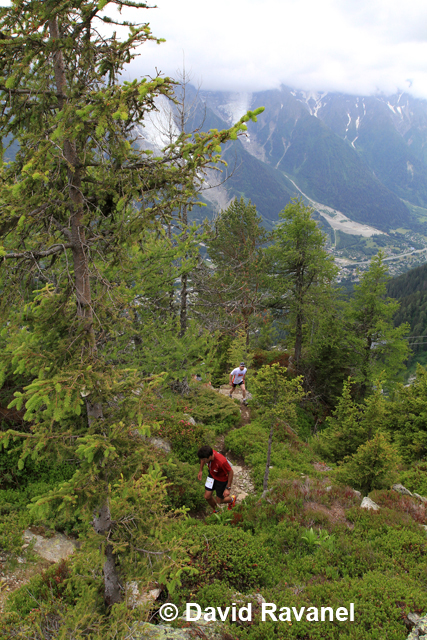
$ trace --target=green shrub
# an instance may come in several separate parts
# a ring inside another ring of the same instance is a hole
[[[197,452],[200,447],[210,442],[212,438],[212,433],[201,424],[193,425],[185,419],[176,419],[175,421],[165,420],[164,423],[159,425],[153,433],[170,441],[174,454],[182,462],[193,463],[198,460],[197,456]]]
[[[8,513],[1,516],[0,521],[0,549],[10,553],[19,554],[23,543],[22,533],[24,529],[33,524],[33,519],[28,512],[26,508],[22,511],[11,511]]]
[[[241,456],[252,469],[251,475],[257,489],[261,490],[266,466],[268,442],[268,427],[260,417],[250,423],[229,433],[225,439],[225,447],[237,456]],[[311,448],[301,442],[291,433],[292,440],[287,431],[279,428],[274,435],[271,456],[271,467],[269,481],[270,486],[283,475],[293,471],[299,473],[313,473],[312,462],[314,458]]]
[[[399,480],[406,488],[423,496],[427,496],[427,462],[423,461],[415,464],[408,470],[400,474]]]
[[[196,585],[200,588],[219,581],[232,588],[242,592],[264,585],[269,581],[273,559],[269,555],[265,536],[255,536],[250,533],[230,526],[220,527],[213,525],[207,525],[202,528],[198,528],[188,531],[188,541],[198,543],[199,550],[192,555],[192,567],[197,569],[197,574],[185,580],[187,590],[193,592]]]
[[[358,489],[365,495],[374,489],[388,488],[396,478],[399,459],[398,452],[381,432],[377,432],[372,439],[361,445],[353,456],[344,458],[344,463],[338,471],[337,476],[338,481]]]
[[[67,580],[70,575],[68,566],[66,562],[62,561],[61,563],[53,565],[41,573],[36,575],[25,585],[19,588],[10,595],[7,601],[5,608],[7,612],[14,612],[18,614],[22,617],[26,617],[33,609],[38,609],[42,603],[48,602],[64,596],[67,585]]]
[[[199,385],[195,387],[190,396],[186,399],[188,406],[188,411],[194,418],[197,422],[201,422],[206,425],[226,424],[231,428],[239,423],[240,419],[240,414],[239,407],[227,397],[210,388]]]
[[[227,584],[218,580],[214,580],[212,583],[205,586],[198,590],[197,595],[193,601],[198,603],[201,607],[203,609],[207,607],[225,607],[229,606],[235,596]]]
[[[204,498],[204,483],[197,481],[197,474],[200,466],[178,461],[173,464],[166,464],[162,466],[162,470],[170,485],[167,489],[167,502],[172,508],[176,509],[185,506],[191,511],[197,511],[204,510],[207,504]]]

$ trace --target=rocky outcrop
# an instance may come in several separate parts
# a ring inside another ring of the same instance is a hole
[[[162,592],[162,588],[155,588],[141,592],[138,585],[137,581],[133,581],[126,584],[126,601],[129,607],[133,609],[139,606],[143,606],[147,604],[152,605],[159,597]]]
[[[402,495],[407,495],[411,497],[413,496],[413,494],[401,484],[394,484],[392,487],[393,490],[401,494]]]
[[[375,510],[375,511],[380,509],[379,505],[378,505],[368,497],[364,497],[360,506],[361,508],[371,510]]]
[[[69,557],[79,546],[78,542],[62,534],[58,533],[52,537],[46,538],[40,535],[34,533],[30,530],[25,530],[23,536],[25,542],[22,548],[25,549],[32,543],[34,542],[33,551],[41,557],[50,562],[55,563],[62,561]]]
[[[411,620],[416,624],[410,634],[407,636],[407,640],[422,640],[427,637],[427,615],[421,618],[420,618],[415,614],[409,614],[408,617],[412,616]]]
[[[205,640],[222,640],[224,636],[224,626],[220,623],[205,622],[201,620],[196,623],[191,623],[189,627],[182,629],[173,628],[167,625],[155,625],[148,623],[141,623],[133,627],[131,636],[133,640],[194,640],[194,638],[202,638]]]

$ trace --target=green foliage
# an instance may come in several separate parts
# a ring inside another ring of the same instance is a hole
[[[427,292],[425,288],[427,269],[427,265],[423,265],[389,281],[387,285],[387,294],[399,300],[400,306],[394,318],[394,322],[396,326],[406,322],[410,324],[410,334],[413,336],[422,336],[422,337],[409,341],[414,355],[411,359],[412,362],[417,360],[426,355],[427,349]]]
[[[266,463],[270,426],[260,417],[250,423],[229,433],[225,439],[225,447],[235,455],[242,457],[251,468],[251,476],[257,490],[262,489]],[[280,425],[274,431],[271,453],[270,468],[270,482],[274,483],[279,478],[285,476],[290,472],[305,473],[312,473],[313,469],[311,464],[314,459],[314,455],[310,448],[298,441],[293,433],[287,429],[285,425]]]
[[[370,268],[361,275],[359,284],[355,285],[348,312],[349,322],[352,328],[349,335],[356,358],[357,364],[355,379],[359,386],[359,393],[362,398],[369,394],[375,379],[379,377],[384,371],[386,384],[390,384],[398,379],[404,368],[403,364],[409,355],[409,348],[404,336],[408,333],[409,325],[403,324],[397,327],[393,327],[393,318],[399,307],[399,303],[391,298],[386,297],[387,267],[384,262],[384,255],[381,251],[371,261]]]
[[[313,210],[303,204],[302,200],[292,200],[279,215],[280,221],[274,232],[274,243],[268,250],[271,266],[269,284],[271,294],[270,307],[276,312],[279,322],[285,313],[286,330],[291,334],[294,341],[296,364],[300,361],[303,345],[307,339],[307,329],[311,331],[318,315],[330,302],[332,290],[332,282],[337,272],[331,256],[325,250],[326,238],[312,218]]]
[[[208,525],[200,529],[189,530],[187,534],[190,540],[198,544],[198,551],[192,555],[192,567],[197,569],[197,573],[190,579],[186,580],[184,584],[187,591],[193,591],[195,585],[202,587],[219,581],[227,586],[244,592],[251,588],[260,587],[269,581],[271,558],[262,536],[254,536],[250,533],[231,527],[222,528],[214,525]]]
[[[31,579],[29,584],[19,588],[12,594],[8,600],[6,610],[8,612],[14,612],[25,618],[33,609],[39,608],[44,603],[49,602],[66,597],[70,605],[75,603],[70,590],[67,590],[67,580],[70,575],[69,568],[63,560],[61,563],[54,565],[47,570],[38,574]]]
[[[399,482],[401,483],[411,491],[423,496],[427,496],[427,462],[423,461],[424,462],[418,462],[413,464],[410,469],[401,473],[399,477]]]
[[[190,395],[186,400],[189,412],[196,421],[208,425],[214,429],[219,425],[222,431],[226,424],[230,428],[237,425],[240,420],[240,412],[238,406],[227,397],[210,388],[199,385],[195,385]]]
[[[397,386],[391,403],[388,427],[390,433],[404,460],[408,462],[422,459],[427,453],[427,370],[418,364],[415,380],[407,387],[401,385]]]
[[[211,584],[206,585],[197,591],[197,599],[195,600],[203,609],[209,606],[218,607],[225,607],[229,606],[235,596],[232,589],[225,583],[215,579]]]
[[[305,531],[301,537],[306,543],[309,549],[313,550],[321,546],[330,551],[334,550],[333,549],[334,541],[334,537],[329,535],[327,531],[320,529],[316,532],[312,527],[310,529]]]
[[[239,365],[243,361],[248,369],[252,366],[253,360],[253,355],[248,346],[247,341],[246,331],[240,330],[232,341],[228,351],[228,365],[233,369]]]
[[[221,212],[209,228],[206,243],[208,255],[212,263],[213,269],[205,265],[195,275],[195,288],[198,292],[197,299],[197,306],[203,313],[208,326],[217,328],[223,333],[235,336],[237,331],[243,331],[249,345],[249,329],[256,324],[260,316],[264,295],[261,286],[265,278],[266,255],[263,248],[269,237],[256,210],[255,206],[241,198],[233,200],[227,209]],[[243,359],[240,348],[236,347],[237,351],[232,357],[233,367]]]
[[[383,433],[377,432],[372,439],[361,445],[353,455],[344,457],[343,465],[339,468],[337,476],[338,480],[360,490],[365,496],[374,489],[378,489],[388,487],[395,481],[397,474],[397,467],[399,463],[399,456],[396,448],[392,446]]]
[[[356,452],[358,448],[368,440],[380,429],[386,429],[389,412],[387,404],[382,391],[381,381],[376,382],[374,394],[365,400],[363,404],[359,404],[352,398],[352,389],[354,382],[349,378],[344,384],[342,395],[332,415],[326,418],[326,426],[314,441],[315,450],[324,458],[336,462]]]
[[[175,461],[162,465],[162,470],[167,480],[167,503],[173,509],[179,509],[184,507],[189,510],[199,512],[204,510],[206,506],[206,501],[201,486],[196,480],[199,465],[193,463],[198,457],[194,457],[191,463]]]
[[[199,424],[193,425],[184,418],[173,422],[169,421],[162,424],[156,429],[155,433],[161,437],[170,441],[172,445],[174,453],[181,462],[194,463],[197,459],[197,452],[199,448],[211,440],[210,432],[203,425]]]

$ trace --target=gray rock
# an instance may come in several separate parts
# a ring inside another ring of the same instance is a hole
[[[361,500],[362,496],[361,492],[353,489],[354,494],[359,498],[360,498]]]
[[[29,530],[25,530],[23,535],[25,543],[34,543],[33,551],[43,558],[50,562],[55,563],[62,561],[69,557],[79,546],[78,542],[69,538],[62,534],[56,534],[50,538],[43,538],[45,537],[33,533]]]
[[[140,592],[137,581],[133,581],[126,584],[126,601],[129,607],[133,609],[139,606],[143,606],[147,604],[151,604],[156,601],[162,592],[162,589],[158,588],[146,591]]]
[[[421,618],[416,621],[414,629],[410,633],[407,637],[407,640],[422,640],[427,637],[427,615]],[[409,614],[408,617],[409,619]]]
[[[131,636],[133,640],[194,640],[195,637],[203,638],[207,640],[222,640],[223,636],[222,625],[215,623],[206,623],[203,619],[195,623],[191,623],[191,626],[184,629],[176,629],[166,625],[154,625],[146,622],[135,625],[132,629]]]
[[[183,418],[192,425],[194,426],[196,425],[196,421],[195,420],[191,415],[187,414],[183,414]]]
[[[394,484],[392,487],[393,490],[403,495],[407,495],[412,497],[413,494],[401,484]]]
[[[151,437],[147,439],[147,442],[151,444],[154,448],[162,450],[166,452],[166,453],[170,453],[172,450],[172,448],[170,444],[167,440],[160,438],[155,437]]]
[[[418,499],[424,503],[427,503],[427,498],[418,494],[419,493],[413,493],[413,497],[417,498]]]
[[[380,507],[368,497],[364,497],[360,506],[361,508],[371,510],[375,510],[375,511],[380,509]]]

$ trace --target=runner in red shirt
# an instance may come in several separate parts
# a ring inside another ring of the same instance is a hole
[[[197,477],[200,482],[202,478],[203,465],[207,464],[209,470],[205,485],[205,493],[204,497],[213,509],[216,514],[218,504],[228,504],[228,510],[232,509],[236,502],[236,495],[230,495],[230,491],[233,479],[233,469],[225,457],[221,454],[214,450],[209,446],[205,445],[199,449],[198,454],[200,461],[200,469]],[[216,491],[216,498],[213,497],[213,491]]]

